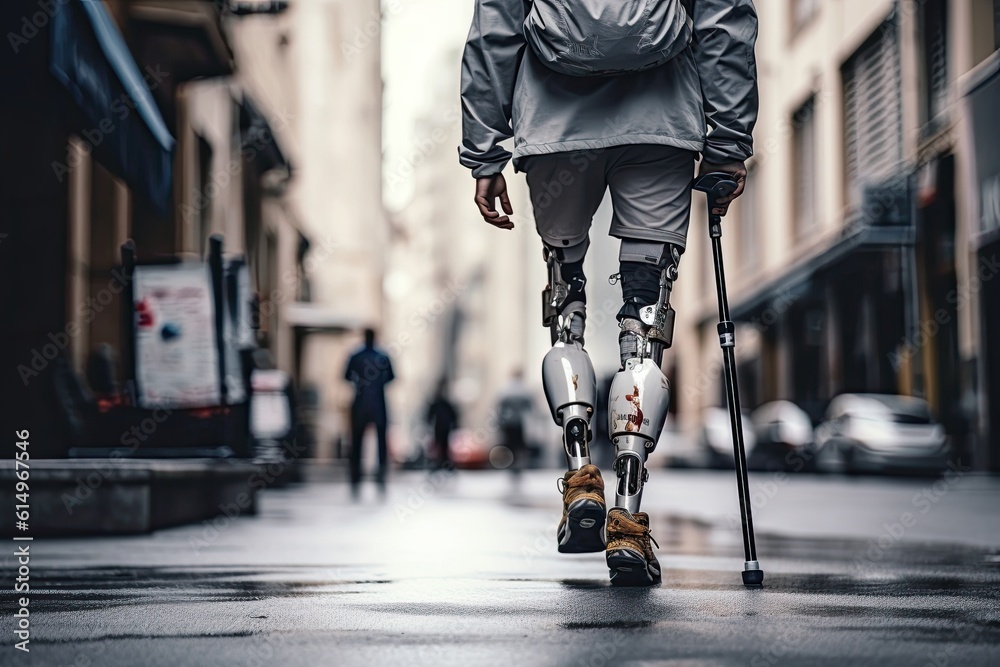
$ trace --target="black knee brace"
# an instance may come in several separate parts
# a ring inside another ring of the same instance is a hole
[[[549,283],[543,293],[543,324],[552,330],[553,343],[563,335],[559,328],[567,328],[569,336],[582,342],[586,300],[586,278],[583,266],[587,243],[567,249],[545,245],[544,256],[548,266]],[[568,316],[564,323],[559,321],[562,316]]]
[[[658,253],[643,254],[633,251],[629,251],[624,242],[620,258],[620,269],[619,278],[621,282],[623,295],[623,305],[617,315],[619,321],[627,318],[640,319],[640,310],[645,306],[656,304],[659,298],[661,274],[666,270],[666,277],[671,286],[677,276],[680,257],[684,249],[676,244],[656,244],[632,241],[632,245],[641,248],[659,245],[662,250]]]

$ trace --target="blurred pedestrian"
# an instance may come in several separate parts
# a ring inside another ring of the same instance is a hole
[[[363,438],[368,427],[373,425],[377,433],[378,450],[378,470],[376,479],[381,492],[384,493],[388,460],[387,433],[387,411],[384,388],[394,377],[391,361],[387,354],[375,346],[376,332],[368,327],[364,332],[364,347],[351,356],[347,365],[344,378],[354,384],[355,394],[351,409],[351,443],[350,466],[352,493],[356,499],[359,495],[361,479]]]
[[[450,453],[450,435],[458,425],[459,414],[456,408],[447,396],[447,380],[443,379],[439,383],[433,399],[429,405],[426,417],[427,423],[431,425],[433,433],[433,444],[436,451],[435,464],[436,469],[453,469],[453,464]]]
[[[548,284],[543,292],[543,325],[550,328],[552,347],[543,362],[547,397],[555,422],[562,427],[568,469],[559,483],[564,509],[557,532],[560,553],[605,552],[613,585],[656,585],[662,577],[651,543],[648,514],[639,512],[647,452],[655,445],[669,406],[669,385],[661,369],[662,353],[672,345],[674,314],[669,301],[689,227],[692,181],[699,152],[701,174],[724,172],[735,185],[730,195],[717,199],[712,214],[721,216],[744,189],[758,107],[757,74],[754,53],[758,19],[752,0],[477,0],[460,68],[463,135],[458,157],[475,179],[474,201],[485,222],[500,229],[513,229],[513,208],[502,173],[508,162],[524,173],[548,271]],[[590,458],[591,422],[597,401],[593,366],[584,347],[587,281],[584,270],[592,219],[610,188],[613,214],[609,233],[620,240],[619,271],[612,280],[622,286],[623,307],[616,314],[621,365],[612,385],[609,408],[616,453],[614,506],[607,512],[602,473]]]
[[[533,398],[523,381],[523,373],[520,369],[516,369],[507,383],[501,390],[498,396],[498,425],[504,445],[509,449],[512,457],[510,469],[517,479],[525,464],[527,445],[525,435],[526,419],[533,409]]]

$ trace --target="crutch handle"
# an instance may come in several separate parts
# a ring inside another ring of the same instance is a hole
[[[700,176],[693,181],[692,188],[695,190],[704,192],[708,195],[709,201],[729,195],[738,188],[737,182],[733,179],[732,175],[726,172],[711,172]]]
[[[710,222],[717,224],[721,221],[721,216],[711,213],[717,206],[716,202],[721,198],[729,195],[736,191],[738,184],[728,172],[710,172],[695,179],[692,184],[692,189],[706,193]]]

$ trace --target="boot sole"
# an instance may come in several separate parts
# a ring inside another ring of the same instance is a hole
[[[661,583],[661,576],[657,567],[648,564],[644,557],[634,551],[627,549],[615,549],[607,553],[607,562],[610,573],[611,585],[625,587],[646,586],[653,586]]]
[[[559,541],[558,548],[559,553],[591,553],[604,551],[606,547],[604,532],[606,513],[606,508],[594,500],[584,499],[571,504],[567,513],[567,520],[560,527],[558,537]]]

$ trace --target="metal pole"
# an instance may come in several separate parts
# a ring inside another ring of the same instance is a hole
[[[748,478],[747,474],[745,448],[742,427],[742,418],[734,353],[735,333],[735,325],[730,319],[721,245],[721,218],[712,215],[711,233],[720,321],[718,328],[724,360],[725,379],[727,383],[727,399],[733,435],[735,467],[738,487],[745,557],[746,562],[757,562],[751,507],[749,501]]]
[[[699,176],[692,185],[693,189],[707,193],[709,232],[711,238],[719,311],[718,334],[723,354],[727,399],[733,436],[734,458],[740,507],[745,559],[744,568],[741,574],[744,584],[748,586],[759,586],[763,581],[763,573],[757,560],[748,483],[745,448],[743,437],[741,408],[740,404],[734,351],[735,343],[735,324],[731,321],[725,284],[724,264],[721,246],[721,226],[722,216],[713,212],[719,199],[734,192],[738,186],[729,173],[714,172]]]

